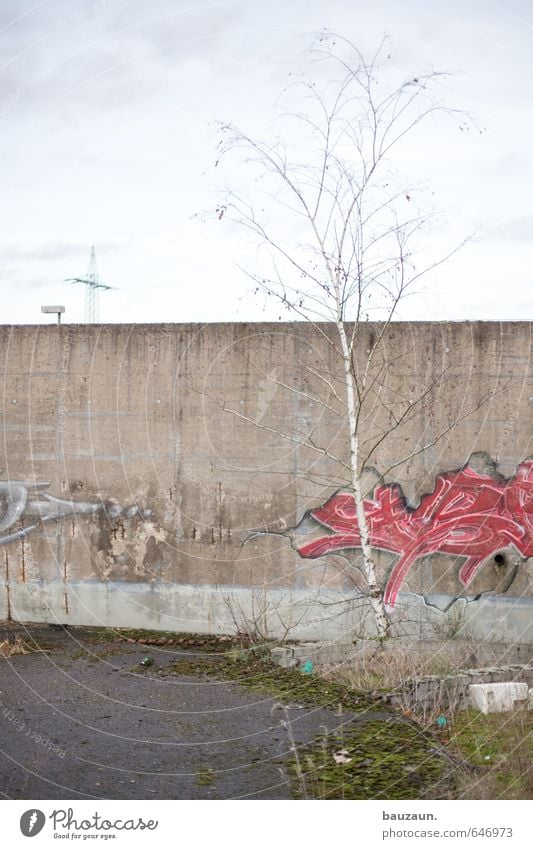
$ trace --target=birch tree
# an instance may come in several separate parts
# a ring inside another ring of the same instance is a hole
[[[447,75],[432,69],[394,82],[388,40],[384,40],[373,57],[365,57],[355,44],[336,34],[323,32],[314,39],[308,55],[322,82],[306,77],[295,78],[283,95],[298,106],[281,113],[281,132],[270,140],[255,138],[233,124],[220,124],[219,161],[235,158],[250,188],[230,187],[216,208],[217,218],[235,223],[259,240],[260,269],[245,269],[257,292],[275,301],[295,319],[306,320],[331,344],[331,334],[324,331],[323,321],[336,327],[336,350],[342,376],[340,394],[345,413],[348,459],[340,458],[355,503],[365,583],[380,640],[389,636],[390,622],[376,568],[364,503],[362,473],[374,449],[396,429],[407,424],[428,397],[430,386],[390,413],[391,425],[363,450],[361,432],[364,407],[388,365],[382,355],[384,336],[402,301],[416,289],[420,280],[459,248],[425,261],[423,252],[437,214],[427,199],[427,190],[406,180],[401,163],[407,145],[416,146],[420,126],[444,116],[455,119],[462,130],[465,126],[463,113],[449,108],[443,100]],[[380,322],[362,367],[354,355],[361,329],[371,319]],[[309,440],[303,442],[308,448],[329,453]],[[247,418],[236,409],[233,414]]]

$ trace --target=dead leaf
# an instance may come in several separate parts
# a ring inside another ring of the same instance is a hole
[[[336,764],[346,764],[351,762],[352,758],[348,756],[349,754],[346,749],[343,749],[333,754],[333,757]]]

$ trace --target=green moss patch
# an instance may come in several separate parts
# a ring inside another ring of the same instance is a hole
[[[253,691],[278,700],[289,739],[290,723],[288,712],[282,713],[283,706],[293,703],[330,709],[340,714],[355,714],[354,721],[345,725],[342,733],[328,734],[317,739],[310,745],[299,748],[286,764],[290,776],[293,795],[297,798],[351,799],[401,799],[434,798],[446,794],[448,775],[448,762],[440,755],[438,742],[413,723],[371,697],[298,670],[276,667],[250,649],[246,652],[231,652],[218,660],[201,657],[181,660],[159,670],[159,674],[197,676],[232,681]]]
[[[444,794],[447,783],[447,771],[446,766],[436,747],[429,738],[409,722],[405,722],[395,716],[382,720],[358,720],[339,733],[327,735],[299,751],[289,766],[295,796],[301,798],[340,799],[403,799],[436,798]]]
[[[229,653],[217,659],[198,657],[180,660],[161,669],[159,673],[165,675],[174,674],[209,677],[233,681],[255,692],[272,697],[284,702],[299,702],[307,705],[320,706],[354,712],[371,708],[376,709],[376,702],[370,697],[325,680],[316,676],[303,674],[298,669],[286,669],[275,666],[252,651],[247,652]],[[380,703],[379,710],[384,710]]]
[[[216,776],[214,771],[211,768],[208,767],[201,769],[196,772],[195,781],[197,788],[207,787],[211,786],[216,780]]]

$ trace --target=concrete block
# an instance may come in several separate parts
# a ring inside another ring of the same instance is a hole
[[[291,668],[295,666],[297,662],[294,656],[294,649],[290,647],[276,647],[271,650],[270,654],[272,662],[276,665],[283,668]]]
[[[297,645],[293,646],[293,654],[296,659],[304,661],[310,659],[314,659],[319,652],[321,647],[319,644],[312,642],[304,642]]]
[[[469,686],[469,696],[473,707],[479,710],[483,713],[488,713],[510,711],[514,710],[516,701],[526,701],[528,698],[528,687],[526,683],[510,682],[499,682],[501,683],[473,684]]]

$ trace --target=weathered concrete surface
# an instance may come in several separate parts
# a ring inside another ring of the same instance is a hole
[[[472,707],[485,714],[490,713],[511,711],[515,709],[517,702],[527,703],[528,698],[528,685],[524,682],[501,682],[497,683],[475,684],[469,685],[469,695]]]
[[[380,654],[388,655],[397,654],[399,650],[408,650],[413,669],[421,667],[430,657],[434,665],[445,660],[448,669],[458,668],[478,671],[481,667],[488,667],[491,673],[512,668],[529,669],[529,677],[533,683],[533,646],[525,644],[500,644],[492,642],[467,641],[455,638],[452,640],[432,641],[391,640],[380,647]],[[271,648],[270,657],[273,663],[284,668],[298,666],[310,659],[316,667],[360,667],[366,664],[367,668],[372,668],[376,652],[376,644],[374,640],[350,641],[341,639],[322,642],[312,641],[287,644]],[[443,671],[440,676],[434,676],[442,681],[445,675]],[[504,680],[500,678],[491,680]]]
[[[528,686],[533,680],[533,665],[518,664],[502,667],[495,666],[477,669],[463,669],[457,673],[412,677],[393,694],[386,696],[386,703],[404,708],[406,706],[414,709],[423,705],[428,710],[437,708],[442,711],[448,710],[452,713],[457,710],[462,710],[473,706],[481,710],[481,703],[486,709],[488,702],[486,693],[496,687],[496,693],[501,683],[507,683],[511,688],[510,692],[514,692],[514,685],[525,688],[523,699],[527,699]],[[471,699],[471,686],[478,686],[488,689],[475,693],[485,693],[476,700]]]
[[[347,480],[342,465],[301,444],[310,439],[344,459],[347,449],[341,406],[333,390],[340,365],[333,346],[306,324],[48,326],[0,327],[2,443],[0,461],[4,481],[48,482],[45,492],[63,500],[64,519],[38,525],[31,533],[0,546],[0,617],[39,621],[135,625],[216,632],[241,627],[298,638],[333,639],[344,631],[359,636],[372,632],[353,550],[305,561],[295,549],[305,512],[324,503]],[[391,410],[401,411],[404,398],[416,398],[429,387],[427,401],[370,456],[369,463],[380,471],[394,467],[384,480],[399,483],[412,504],[433,488],[437,475],[461,468],[473,453],[481,473],[491,458],[507,479],[531,453],[532,332],[530,323],[392,324],[385,337],[385,370],[366,406],[364,445],[391,424]],[[465,627],[475,638],[531,642],[533,563],[511,546],[488,558],[466,589],[457,578],[464,558],[433,552],[417,559],[403,582],[395,615],[397,631],[422,638]],[[362,327],[356,348],[363,359],[376,327]],[[384,580],[398,555],[382,551],[377,559]],[[31,520],[24,515],[3,534],[23,529]],[[73,513],[78,502],[93,505],[90,515]],[[417,452],[443,431],[446,435],[427,451]],[[0,522],[7,508],[5,496],[0,506]],[[128,518],[131,507],[142,511]]]

